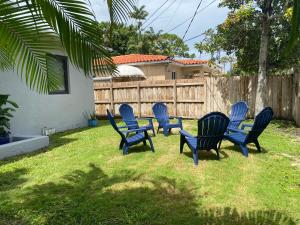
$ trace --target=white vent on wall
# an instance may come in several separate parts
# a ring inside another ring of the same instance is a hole
[[[55,133],[56,132],[55,128],[50,128],[44,127],[42,130],[42,135],[47,136],[48,136]]]

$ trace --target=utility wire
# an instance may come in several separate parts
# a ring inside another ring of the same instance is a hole
[[[198,5],[192,18],[184,34],[182,39],[184,40],[186,36],[186,35],[190,28],[195,18],[195,16],[196,16],[200,6],[203,0],[200,0],[199,4]]]
[[[175,0],[166,8],[156,17],[147,25],[141,30],[144,30],[148,27],[154,22],[166,11],[178,0]]]
[[[162,8],[169,0],[166,0],[163,4],[154,11],[153,12],[144,22],[144,24],[148,21]]]
[[[171,29],[166,32],[167,33],[168,33],[176,29],[181,26],[187,22],[191,19],[194,18],[192,17],[194,16],[190,17],[185,20]],[[198,14],[203,11],[210,6],[215,2],[218,0],[212,0],[210,3],[198,11],[196,14]]]
[[[205,35],[205,32],[204,32],[200,34],[190,38],[184,41],[185,42],[187,42],[199,37]]]
[[[171,17],[170,18],[169,22],[167,23],[166,27],[170,27],[168,26],[172,24],[170,23],[174,21],[173,20],[175,17],[175,15],[178,10],[182,4],[183,2],[183,0],[180,0],[179,4],[178,5],[174,11]]]

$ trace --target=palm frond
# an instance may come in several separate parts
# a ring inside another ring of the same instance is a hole
[[[83,70],[86,75],[92,75],[95,69],[92,65],[94,60],[100,58],[104,60],[106,64],[111,66],[111,71],[113,71],[112,63],[109,52],[101,45],[100,41],[97,23],[95,20],[95,16],[90,9],[87,3],[82,0],[75,1],[71,0],[31,0],[34,6],[35,12],[46,20],[49,25],[58,35],[64,48],[68,54],[72,63]],[[97,70],[102,70],[102,68],[98,66]]]
[[[107,0],[107,4],[110,17],[110,20],[112,24],[117,23],[124,21],[127,21],[132,10],[136,4],[136,0]]]
[[[31,13],[30,7],[26,6],[24,1],[13,2],[5,0],[1,1],[0,14],[0,49],[4,49],[8,52],[10,57],[8,62],[13,65],[22,78],[25,78],[25,82],[30,88],[38,90],[41,92],[47,92],[47,81],[52,78],[47,76],[47,72],[45,56],[47,52],[59,49],[57,48],[58,44],[53,33],[48,25],[42,20]]]
[[[8,51],[4,48],[5,47],[0,45],[0,70],[2,71],[9,70],[13,69],[12,58]]]
[[[113,73],[115,69],[108,50],[102,45],[99,35],[97,23],[93,12],[85,0],[0,0],[0,69],[9,69],[14,68],[30,88],[45,93],[52,89],[55,89],[59,84],[57,75],[54,69],[48,68],[51,63],[48,53],[65,50],[68,55],[72,64],[83,71],[87,77],[97,72],[106,75]],[[134,4],[136,0],[107,0],[107,3],[112,21],[119,21],[127,19],[129,11]],[[94,65],[96,59],[98,63]]]

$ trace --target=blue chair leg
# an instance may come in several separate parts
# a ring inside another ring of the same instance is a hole
[[[157,132],[158,135],[159,131],[160,127],[158,125]]]
[[[213,149],[216,151],[218,160],[220,160],[219,148],[215,148],[217,149]]]
[[[156,136],[155,133],[154,127],[152,128],[153,136]]]
[[[244,156],[247,157],[248,157],[248,149],[246,145],[240,144],[240,147]]]
[[[221,140],[218,145],[218,151],[220,149],[222,142],[222,140]]]
[[[128,148],[130,147],[125,144],[123,147],[123,155],[127,155],[128,153]]]
[[[259,143],[258,140],[255,140],[254,143],[255,144],[258,151],[261,152],[261,148]]]
[[[185,143],[186,142],[185,137],[184,135],[180,135],[180,154],[184,153],[183,152],[183,148]]]
[[[193,157],[194,163],[197,167],[198,163],[198,151],[196,150],[197,151],[193,151]]]
[[[163,127],[164,136],[168,136],[169,133],[167,128],[165,127]]]
[[[123,147],[124,143],[122,139],[121,140],[119,147],[120,151]]]
[[[151,138],[149,136],[148,139],[152,152],[155,152],[153,143]]]

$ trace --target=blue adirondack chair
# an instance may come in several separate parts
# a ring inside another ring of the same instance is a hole
[[[229,133],[231,129],[238,129],[240,125],[246,118],[247,113],[248,111],[248,107],[247,103],[243,101],[239,101],[232,105],[231,110],[229,117],[230,121],[226,132]],[[219,144],[219,148],[221,147],[222,141]]]
[[[258,141],[258,138],[260,135],[268,125],[272,119],[273,115],[273,111],[271,107],[266,107],[255,117],[254,122],[253,124],[242,124],[241,129],[230,129],[230,133],[225,134],[225,139],[227,139],[235,144],[239,145],[241,149],[244,156],[248,157],[248,151],[247,144],[251,143],[255,144],[258,151],[261,152],[261,148]],[[248,132],[244,129],[247,127],[252,128]]]
[[[163,103],[155,103],[152,108],[154,115],[157,120],[159,125],[158,124],[157,134],[159,131],[159,129],[163,128],[164,135],[167,136],[170,132],[172,128],[180,128],[181,130],[183,129],[182,124],[182,118],[180,117],[170,117],[168,113],[167,106]],[[170,119],[174,119],[177,118],[177,123],[170,123]]]
[[[247,103],[243,101],[240,101],[231,106],[231,112],[229,117],[230,121],[228,126],[228,130],[232,128],[237,129],[241,123],[242,122],[246,119],[246,116],[248,111],[248,107]]]
[[[128,127],[128,129],[133,129],[144,128],[147,130],[152,130],[154,136],[155,136],[155,132],[152,120],[151,118],[136,118],[134,114],[133,110],[131,106],[127,104],[123,104],[119,107],[119,111],[122,118],[125,123]],[[144,126],[139,126],[138,124],[138,120],[146,120],[148,121],[148,125]]]
[[[107,108],[107,115],[110,122],[115,131],[121,136],[121,141],[119,147],[120,151],[122,148],[124,156],[125,155],[128,154],[128,148],[139,143],[143,142],[144,146],[146,146],[146,141],[148,140],[152,151],[154,152],[154,147],[152,141],[145,128],[131,129],[124,131],[119,130],[123,128],[128,128],[128,126],[124,126],[118,127],[110,111]],[[125,135],[128,133],[135,133],[134,135],[126,138]]]
[[[187,143],[193,154],[194,164],[198,166],[198,150],[205,150],[209,151],[213,149],[216,151],[218,159],[220,158],[218,144],[223,138],[225,132],[229,123],[229,118],[222,113],[218,112],[213,112],[206,115],[198,120],[198,136],[193,136],[184,130],[179,131],[181,135],[180,138],[180,153],[184,152],[183,151],[184,144]]]

